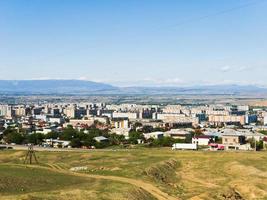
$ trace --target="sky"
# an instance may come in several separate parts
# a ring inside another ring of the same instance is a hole
[[[119,86],[156,86],[160,85],[169,86],[217,84],[267,85],[267,0],[225,0],[221,1],[207,0],[85,0],[0,0],[0,79],[16,80],[27,79],[73,79],[88,80],[113,84]]]

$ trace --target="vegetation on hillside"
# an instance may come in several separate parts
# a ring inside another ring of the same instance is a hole
[[[183,151],[172,151],[167,148],[137,148],[139,149],[123,150],[118,149],[114,151],[106,150],[100,150],[84,152],[36,152],[36,154],[41,166],[57,170],[68,170],[74,167],[86,167],[87,170],[78,172],[81,173],[108,176],[124,177],[134,180],[140,180],[157,186],[160,190],[180,199],[188,199],[192,198],[199,199],[244,199],[248,200],[257,199],[267,199],[267,193],[265,189],[267,186],[267,152],[209,152],[199,151],[195,152]],[[44,199],[54,199],[47,196],[48,193],[58,195],[58,199],[63,199],[64,194],[70,194],[75,195],[70,191],[75,191],[85,199],[88,197],[94,198],[95,193],[107,197],[101,199],[135,199],[128,193],[138,190],[138,188],[126,188],[122,189],[118,182],[113,182],[108,185],[97,182],[93,182],[89,181],[90,186],[87,186],[82,183],[65,186],[60,189],[51,190],[45,184],[54,185],[49,181],[46,182],[41,178],[46,176],[44,174],[39,178],[35,176],[34,181],[40,181],[40,185],[36,184],[36,190],[32,191],[26,190],[23,193],[17,190],[13,191],[0,191],[0,196],[8,193],[15,196],[13,199],[20,199],[20,195],[26,195],[37,196]],[[20,183],[20,173],[24,171],[11,166],[22,164],[26,153],[22,151],[0,151],[0,167],[8,166],[10,170],[5,171],[7,167],[0,169],[0,177]],[[136,199],[141,199],[139,195],[143,196],[143,192],[136,192]],[[51,192],[41,192],[42,188]]]

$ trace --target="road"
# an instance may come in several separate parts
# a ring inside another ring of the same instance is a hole
[[[34,148],[34,150],[39,151],[45,151],[62,152],[83,152],[96,151],[100,151],[104,152],[109,151],[129,151],[129,149],[90,149],[72,148],[59,148],[43,147],[35,145]],[[15,150],[28,150],[28,146],[26,145],[0,145],[3,146],[11,147]]]

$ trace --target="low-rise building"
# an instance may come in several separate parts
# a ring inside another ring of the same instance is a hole
[[[159,139],[164,137],[164,132],[156,131],[158,132],[146,133],[142,134],[144,135],[145,139],[150,139],[151,138],[155,139]]]
[[[103,136],[97,136],[99,137],[94,137],[94,140],[98,142],[107,142],[108,140],[109,139]]]
[[[49,117],[48,120],[49,123],[56,123],[60,124],[64,122],[64,119],[60,117]]]
[[[171,137],[177,139],[187,139],[185,138],[191,134],[189,131],[188,131],[181,129],[172,129],[168,131],[163,134],[167,137]]]
[[[46,146],[58,148],[69,148],[70,146],[70,141],[61,140],[55,139],[45,139],[43,143],[43,146]]]
[[[196,136],[192,138],[192,144],[196,144],[201,146],[205,146],[209,145],[210,142],[212,138],[211,136],[202,135],[200,136]]]
[[[251,147],[249,143],[246,144],[246,141],[245,136],[241,135],[223,135],[222,138],[222,143],[225,147],[225,150],[251,150]]]
[[[126,137],[124,138],[127,139],[129,138],[129,133],[131,129],[129,128],[114,128],[112,129],[111,129],[110,133],[114,133],[118,135],[122,135]]]
[[[36,131],[36,133],[40,133],[45,135],[51,132],[55,131],[56,133],[57,129],[58,128],[52,127],[46,127],[44,128],[43,128],[39,130]]]
[[[88,126],[90,126],[94,124],[94,119],[92,118],[88,119],[71,119],[70,118],[69,123],[65,123],[64,125],[66,128],[69,124],[70,125],[74,127],[83,125]]]

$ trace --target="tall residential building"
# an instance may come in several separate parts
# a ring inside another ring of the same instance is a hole
[[[12,107],[8,105],[0,105],[0,116],[8,117],[12,117],[14,113],[12,110]]]
[[[70,107],[66,107],[64,110],[64,114],[69,118],[75,118],[76,108],[73,106],[68,106]]]
[[[119,128],[123,128],[125,129],[129,128],[129,122],[127,118],[115,118],[111,121],[112,127],[113,127],[117,129]]]

